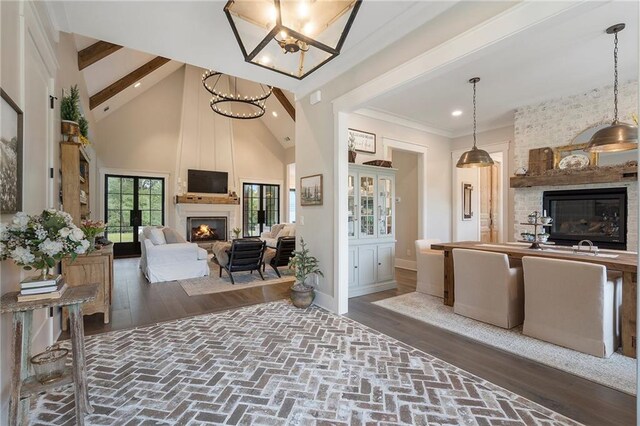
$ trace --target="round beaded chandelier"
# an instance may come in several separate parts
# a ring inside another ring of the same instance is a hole
[[[257,83],[241,80],[240,87],[238,77],[232,77],[216,71],[210,70],[202,74],[202,83],[205,89],[213,95],[210,101],[210,106],[213,111],[228,118],[241,119],[254,119],[263,116],[265,112],[265,104],[272,92],[272,87]],[[252,93],[246,92],[252,84],[256,86],[256,91]]]

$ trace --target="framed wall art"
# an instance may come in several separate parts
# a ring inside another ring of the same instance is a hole
[[[323,204],[323,174],[318,174],[299,178],[300,180],[301,206],[319,206]]]
[[[0,102],[0,213],[7,214],[15,213],[22,210],[22,173],[23,137],[23,113],[17,105],[9,96],[5,91],[0,88],[1,99]]]
[[[352,146],[356,151],[364,153],[372,154],[376,154],[376,135],[373,133],[366,132],[354,129],[348,128],[348,139],[350,148]]]

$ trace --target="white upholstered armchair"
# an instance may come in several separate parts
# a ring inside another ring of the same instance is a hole
[[[196,244],[187,242],[171,228],[153,227],[145,227],[139,235],[141,250],[140,268],[150,283],[162,282],[206,276],[210,275],[207,252]]]

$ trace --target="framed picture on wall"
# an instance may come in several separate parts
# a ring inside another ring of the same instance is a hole
[[[0,102],[0,213],[7,214],[15,213],[22,210],[22,165],[23,143],[23,113],[17,105],[9,96],[5,91],[0,88],[1,99]]]
[[[349,128],[348,131],[348,135],[349,147],[353,146],[356,151],[364,153],[372,154],[376,154],[376,136],[375,134],[358,130]]]
[[[462,205],[463,209],[462,214],[462,220],[471,220],[473,216],[471,198],[472,200],[472,193],[473,187],[470,183],[462,182]]]
[[[323,174],[318,174],[300,178],[301,206],[319,206],[323,204]]]

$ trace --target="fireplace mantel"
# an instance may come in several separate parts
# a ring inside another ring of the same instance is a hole
[[[228,225],[227,230],[229,231],[236,227],[240,226],[241,219],[240,214],[240,206],[236,204],[201,204],[180,203],[175,204],[176,210],[176,220],[175,229],[186,238],[186,226],[188,217],[224,216],[228,218]]]
[[[582,185],[600,183],[612,183],[637,181],[638,177],[638,166],[625,165],[618,167],[604,167],[579,171],[569,171],[565,174],[548,174],[533,176],[515,176],[510,178],[510,188],[522,188],[542,186],[577,185]]]

